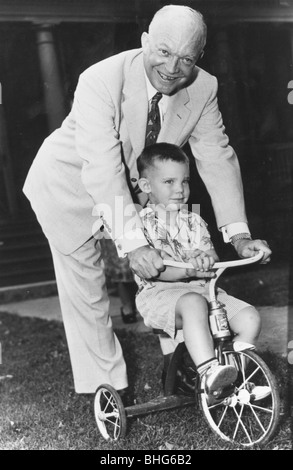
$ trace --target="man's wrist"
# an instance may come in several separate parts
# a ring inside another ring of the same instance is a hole
[[[225,243],[229,243],[231,242],[231,238],[235,235],[242,234],[250,234],[250,231],[247,223],[245,222],[236,222],[221,227],[222,235],[223,233],[223,238]]]
[[[115,240],[115,242],[119,258],[123,258],[126,257],[128,253],[133,251],[143,246],[148,246],[148,243],[145,237],[142,229],[138,227],[134,231],[128,232],[124,234]]]
[[[234,247],[236,243],[237,244],[238,241],[243,240],[252,240],[250,233],[240,233],[238,234],[234,235],[230,238],[230,242]]]
[[[138,251],[136,250],[147,249],[145,248],[150,249],[151,249],[150,245],[148,243],[146,244],[134,247],[133,248],[133,249],[128,251],[126,254],[128,257],[132,257],[130,256]]]

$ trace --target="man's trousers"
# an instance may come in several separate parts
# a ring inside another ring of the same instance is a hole
[[[109,315],[109,300],[107,292],[104,271],[104,263],[102,259],[100,243],[92,237],[81,247],[70,255],[64,255],[51,246],[61,309],[69,350],[73,374],[75,389],[77,393],[94,393],[99,385],[106,383],[111,385],[118,390],[128,387],[126,368],[120,344],[112,328],[112,321]]]

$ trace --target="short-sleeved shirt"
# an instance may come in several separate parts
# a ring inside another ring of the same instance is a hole
[[[181,262],[186,261],[186,256],[187,252],[191,252],[197,249],[204,251],[210,250],[214,248],[206,222],[197,214],[183,209],[178,212],[175,226],[172,230],[168,229],[165,221],[158,217],[153,207],[150,204],[139,213],[143,224],[145,237],[151,246],[159,250],[163,250],[175,260]],[[153,285],[151,281],[142,280],[136,276],[135,278],[140,290],[149,287]]]

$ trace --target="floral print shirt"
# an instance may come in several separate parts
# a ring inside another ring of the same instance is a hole
[[[197,214],[184,209],[179,211],[176,220],[176,225],[171,231],[166,226],[166,222],[160,219],[150,205],[149,205],[140,212],[140,216],[143,224],[145,237],[151,246],[159,250],[163,250],[169,254],[175,261],[186,261],[186,254],[197,249],[204,251],[210,250],[214,248],[206,222]],[[140,292],[144,287],[152,287],[153,283],[150,281],[143,280],[135,276],[136,282],[138,283]]]

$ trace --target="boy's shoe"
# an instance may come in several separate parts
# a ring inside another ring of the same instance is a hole
[[[251,398],[253,402],[259,401],[262,400],[267,397],[271,394],[271,388],[268,386],[257,386],[253,383],[249,382],[248,385],[248,389],[251,395]]]
[[[254,345],[250,343],[239,341],[238,342],[237,340],[232,343],[234,351],[237,352],[239,352],[247,350],[254,350],[256,349],[255,345]]]
[[[223,365],[215,364],[209,368],[205,374],[205,390],[207,394],[212,396],[215,398],[221,394],[224,388],[229,386],[236,380],[238,373],[235,367],[231,365]]]

